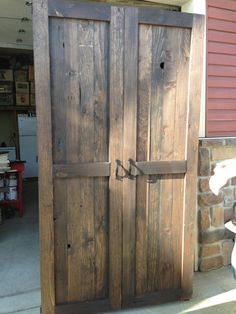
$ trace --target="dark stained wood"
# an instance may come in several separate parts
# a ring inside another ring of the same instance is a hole
[[[134,298],[134,302],[129,306],[135,308],[139,307],[155,305],[163,303],[168,302],[174,301],[180,298],[181,294],[181,289],[165,289],[157,292],[141,295],[137,296]]]
[[[117,8],[115,7],[111,9],[111,22],[110,26],[111,30],[110,37],[110,74],[109,78],[110,84],[110,99],[113,99],[110,103],[110,137],[114,139],[110,141],[109,152],[109,156],[111,163],[111,175],[109,183],[110,192],[109,215],[109,294],[111,307],[117,309],[121,307],[122,303],[122,233],[123,203],[123,181],[116,179],[116,167],[115,160],[123,161],[123,117],[124,111],[123,102],[124,78],[123,79],[124,64],[124,8]]]
[[[148,25],[140,25],[139,34],[139,80],[137,112],[137,161],[150,160],[150,119],[151,97],[152,90],[151,86],[152,64],[152,26]],[[136,215],[136,266],[136,295],[142,295],[147,293],[147,283],[148,265],[147,261],[148,257],[147,253],[148,249],[147,234],[149,226],[148,225],[148,210],[149,184],[147,184],[145,176],[138,176],[136,190],[137,188]]]
[[[136,160],[136,141],[137,135],[136,131],[137,115],[137,73],[138,51],[138,9],[134,8],[125,8],[125,39],[124,62],[124,127],[123,150],[123,160],[126,161],[130,158]],[[123,190],[124,195],[123,206],[123,276],[122,280],[123,296],[123,307],[133,301],[132,300],[135,292],[135,224],[134,226],[135,219],[136,197],[136,182],[132,180],[126,179],[124,182]]]
[[[110,6],[108,5],[102,4],[80,3],[75,1],[71,1],[69,2],[65,0],[48,0],[49,4],[49,9],[48,7],[49,15],[50,16],[68,18],[74,18],[78,19],[80,18],[86,20],[94,20],[109,21],[110,19]]]
[[[70,40],[68,58],[68,73],[72,73],[70,80],[70,93],[68,97],[67,140],[67,162],[72,163],[95,162],[108,161],[108,139],[107,92],[107,61],[106,54],[107,28],[105,23],[69,20],[67,30],[67,36]],[[73,302],[94,300],[94,298],[108,296],[107,281],[105,271],[108,267],[107,262],[108,246],[107,235],[107,224],[108,216],[107,207],[108,203],[107,192],[107,179],[79,177],[80,178],[71,178],[67,184],[68,202],[68,237],[69,251],[68,255],[69,289],[69,301]],[[78,48],[74,49],[74,42],[78,43]],[[96,201],[95,195],[99,196]],[[75,221],[79,222],[78,226]]]
[[[33,21],[34,43],[35,77],[36,82],[37,124],[37,133],[39,160],[39,206],[40,228],[41,283],[42,310],[44,314],[53,314],[55,303],[55,283],[54,278],[55,274],[54,267],[54,244],[53,199],[52,157],[52,143],[51,120],[51,104],[50,81],[49,39],[48,30],[48,5],[47,0],[33,1]]]
[[[191,60],[189,72],[190,87],[189,94],[189,103],[188,130],[187,151],[188,171],[185,177],[185,193],[186,195],[184,207],[184,221],[183,248],[182,281],[182,285],[183,293],[182,297],[183,299],[191,297],[192,293],[193,267],[194,255],[196,216],[196,193],[197,185],[196,187],[197,168],[198,146],[198,139],[199,123],[200,109],[199,105],[201,97],[201,86],[202,64],[203,42],[203,31],[204,25],[202,16],[194,16],[194,21],[191,40],[191,51],[190,49]]]
[[[66,81],[66,75],[65,52],[63,46],[66,42],[64,27],[65,23],[58,19],[49,20],[50,41],[51,71],[51,88],[52,110],[52,121],[53,139],[52,143],[53,155],[53,163],[66,163],[66,119],[67,115],[64,112],[65,104],[67,100],[66,96],[68,92],[68,85],[66,84],[62,90],[61,83]],[[67,234],[67,197],[66,188],[67,184],[66,180],[62,180],[54,179],[54,193],[56,196],[54,199],[54,223],[55,245],[55,275],[56,303],[61,303],[68,302],[68,272],[64,270],[68,269],[68,251],[67,247],[68,243]]]
[[[185,91],[188,85],[189,79],[190,45],[191,47],[191,31],[188,28],[179,35],[179,39],[176,51],[177,57],[179,61],[177,63],[176,90],[175,105],[175,120],[178,123],[175,125],[174,138],[173,159],[186,159],[186,148],[183,148],[183,140],[187,138],[188,134],[187,122],[188,118],[188,111],[189,101],[188,96]],[[182,256],[184,243],[183,242],[183,231],[178,228],[183,224],[184,218],[184,181],[185,175],[174,176],[173,185],[173,194],[172,217],[171,223],[172,227],[172,245],[174,249],[173,254],[174,269],[173,270],[173,282],[175,282],[175,287],[178,288],[182,285],[180,281],[182,268]],[[188,170],[188,160],[187,162],[187,172]]]
[[[149,137],[148,141],[150,146],[149,151],[149,160],[161,160],[161,148],[160,146],[162,130],[162,123],[161,119],[163,110],[164,71],[160,66],[163,61],[165,69],[165,33],[166,29],[163,27],[152,26],[152,56],[151,79],[150,83],[151,87],[150,116]],[[160,214],[161,184],[161,176],[149,176],[147,184],[148,184],[147,223],[148,226],[147,231],[147,266],[148,270],[147,277],[147,293],[151,293],[159,289],[159,284],[160,252],[159,254],[160,246],[159,241],[160,233],[160,222],[159,224]]]
[[[109,161],[109,88],[109,71],[108,67],[109,63],[109,27],[107,23],[95,23],[94,32],[94,74],[95,78],[94,93],[94,142],[94,161],[96,162]],[[95,241],[94,246],[96,256],[95,261],[95,272],[94,276],[95,284],[95,299],[109,299],[109,276],[108,272],[109,264],[109,192],[109,178],[101,177],[94,180],[94,201],[94,208],[95,222],[94,226],[95,232]],[[110,162],[108,166],[110,176]]]
[[[156,1],[146,0],[79,0],[80,2],[87,3],[107,3],[111,5],[119,6],[123,6],[148,7],[156,9],[168,10],[175,11],[181,11],[181,7],[180,6],[170,5],[162,3],[157,3]]]
[[[101,300],[97,301],[81,303],[78,303],[68,304],[56,306],[56,314],[95,314],[108,312],[110,307],[109,301],[105,300]]]
[[[170,26],[188,28],[192,28],[193,18],[192,14],[185,13],[171,12],[163,10],[156,11],[148,8],[144,8],[139,10],[139,23],[153,25]]]
[[[39,145],[46,150],[46,154],[41,152],[41,158],[45,156],[46,174],[44,169],[43,189],[48,188],[45,195],[40,194],[43,201],[43,212],[49,221],[43,222],[43,243],[49,257],[43,254],[42,267],[48,267],[42,277],[48,287],[44,287],[43,304],[47,314],[60,313],[97,313],[125,307],[138,307],[190,296],[192,287],[193,260],[194,194],[196,188],[198,112],[200,100],[201,45],[203,30],[198,22],[191,33],[193,15],[182,15],[139,8],[104,5],[88,5],[75,2],[50,0],[51,10],[57,10],[49,20],[49,37],[51,63],[49,68],[48,36],[46,31],[46,44],[41,42],[45,37],[39,33],[38,48],[42,44],[46,52],[46,77],[38,65],[39,92],[44,86],[46,93],[37,94],[41,104],[38,117],[42,141],[49,136],[45,146]],[[109,8],[109,18],[105,9],[103,13],[100,8]],[[42,56],[36,55],[43,65]],[[49,124],[43,131],[44,121]],[[49,243],[44,242],[49,235]],[[99,8],[92,12],[90,8]],[[117,174],[117,160],[119,165]]]
[[[86,177],[95,177],[110,176],[110,163],[108,162],[99,162],[95,163],[89,163],[75,164],[55,165],[53,167],[54,177],[64,178],[81,176]]]
[[[131,175],[145,175],[164,174],[173,174],[173,173],[177,174],[182,173],[186,173],[187,169],[187,161],[151,161],[143,162],[139,161],[141,162],[136,162],[132,163],[131,161],[132,168],[131,166]]]

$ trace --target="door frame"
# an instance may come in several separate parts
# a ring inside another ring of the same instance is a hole
[[[49,17],[48,5],[50,5],[50,14],[59,17],[63,16],[61,8],[66,8],[66,2],[62,0],[35,0],[33,3],[33,18],[34,52],[35,67],[37,126],[39,162],[39,208],[40,230],[40,249],[41,283],[42,309],[42,314],[51,314],[55,313],[55,293],[54,270],[54,224],[53,201],[53,182],[52,139],[51,111],[50,68],[49,45],[49,29],[48,25]],[[188,101],[191,103],[189,115],[186,160],[188,160],[188,169],[185,179],[185,187],[192,185],[186,196],[186,204],[193,204],[192,208],[184,211],[185,222],[183,233],[183,241],[184,245],[183,254],[182,275],[181,281],[184,294],[181,298],[186,299],[191,298],[192,292],[192,276],[188,276],[193,272],[194,254],[196,212],[195,208],[196,192],[196,184],[193,185],[197,177],[198,137],[201,91],[202,56],[203,52],[204,17],[200,15],[195,15],[184,13],[159,11],[160,15],[152,14],[150,7],[146,12],[149,16],[151,23],[168,26],[187,27],[192,29],[190,57],[190,72]],[[95,5],[101,12],[106,7],[105,13],[112,6],[109,4],[90,4],[94,9]],[[73,12],[73,8],[67,6],[66,14],[77,14],[78,10]]]

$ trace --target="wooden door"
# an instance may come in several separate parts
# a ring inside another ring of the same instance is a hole
[[[39,176],[42,307],[44,313],[96,313],[126,307],[149,305],[180,298],[190,298],[192,290],[196,179],[201,75],[202,29],[202,20],[200,16],[142,8],[84,4],[68,1],[34,1],[33,15],[34,28],[36,95],[39,143]]]

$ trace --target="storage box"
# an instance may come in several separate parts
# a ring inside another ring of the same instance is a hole
[[[13,94],[7,93],[0,93],[0,106],[3,105],[8,105],[10,106],[14,104],[14,101]]]
[[[36,94],[32,93],[30,95],[30,104],[33,106],[35,106],[35,95]]]
[[[25,93],[27,94],[22,94],[23,93],[19,94],[16,94],[16,105],[24,106],[28,106],[29,104],[29,94]]]
[[[4,81],[0,81],[0,93],[13,93],[13,82]]]
[[[20,82],[24,81],[28,81],[28,72],[23,70],[19,70],[14,72],[14,77],[15,81],[22,81]]]
[[[28,94],[29,92],[29,82],[17,82],[19,81],[15,82],[15,87],[17,95],[18,94],[22,93],[23,94]]]
[[[35,93],[35,83],[36,82],[32,81],[30,83],[30,93],[33,93],[31,94]]]
[[[29,65],[29,81],[34,81],[34,65]]]
[[[0,81],[13,81],[13,71],[10,69],[0,69]]]

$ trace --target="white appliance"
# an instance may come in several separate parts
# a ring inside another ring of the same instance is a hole
[[[18,115],[18,124],[19,136],[20,154],[20,158],[22,161],[26,161],[25,166],[25,170],[23,174],[24,179],[25,178],[36,177],[38,176],[38,166],[37,145],[36,122],[36,117],[28,116],[24,116]]]

